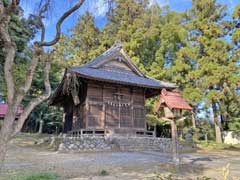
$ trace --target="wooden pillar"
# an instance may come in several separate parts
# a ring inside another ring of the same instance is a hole
[[[104,86],[103,85],[101,86],[102,90],[102,106],[101,119],[101,127],[105,128],[105,109],[104,96]]]
[[[101,119],[101,127],[105,128],[105,103],[103,102],[102,106]]]
[[[173,161],[177,164],[179,163],[179,159],[178,148],[178,139],[177,128],[176,121],[177,120],[173,119],[171,121],[171,128],[172,144],[172,149]]]
[[[196,128],[196,122],[195,118],[194,113],[195,112],[191,111],[192,120],[192,124],[193,128]]]
[[[118,104],[117,102],[118,110],[119,115],[118,113],[119,124],[119,128],[121,128],[121,109],[120,105],[121,101],[120,98],[121,100],[119,93],[120,95],[120,89],[118,86],[117,91],[118,93],[117,98]]]
[[[89,118],[88,120],[89,114],[89,103],[90,102],[86,101],[86,129],[88,129],[88,122]]]
[[[154,124],[154,132],[153,136],[156,137],[156,124]]]
[[[131,93],[131,97],[129,98],[131,98],[130,107],[131,111],[130,109],[132,123],[132,127],[134,127],[134,114],[133,101],[133,88],[131,88],[130,93]]]

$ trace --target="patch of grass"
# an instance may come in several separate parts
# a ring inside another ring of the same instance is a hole
[[[222,144],[214,142],[215,141],[204,142],[206,141],[199,141],[197,145],[200,149],[207,150],[240,150],[240,145],[231,145],[222,143]]]
[[[100,176],[108,176],[109,174],[106,170],[102,170],[100,173]]]
[[[26,175],[10,179],[11,180],[57,180],[57,175],[53,173],[35,173],[37,174]]]

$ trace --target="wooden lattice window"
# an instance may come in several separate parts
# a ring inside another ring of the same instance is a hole
[[[135,107],[133,111],[134,119],[134,127],[139,128],[144,128],[145,126],[145,109],[142,107]]]
[[[123,127],[132,127],[132,121],[131,114],[131,110],[130,106],[125,106],[127,107],[122,106],[124,107],[120,107],[120,126]]]

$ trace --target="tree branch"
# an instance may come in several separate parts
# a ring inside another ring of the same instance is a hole
[[[20,116],[15,127],[14,126],[14,131],[12,135],[12,137],[13,137],[19,133],[23,126],[25,121],[33,109],[38,105],[47,99],[48,99],[51,94],[51,87],[49,79],[49,72],[51,65],[51,61],[49,57],[48,60],[45,64],[44,71],[44,79],[45,93],[42,95],[38,97],[33,99],[29,102],[27,106],[24,110],[24,111]]]
[[[14,80],[12,72],[12,68],[14,61],[16,50],[16,46],[15,42],[12,41],[10,35],[8,31],[8,25],[10,21],[10,16],[6,15],[5,16],[5,17],[1,19],[3,20],[0,24],[0,38],[2,39],[4,48],[5,56],[4,71],[4,75],[6,83],[7,89],[7,99],[8,103],[12,103],[15,92],[15,87]]]
[[[42,55],[42,49],[38,47],[35,46],[34,49],[34,53],[31,63],[30,67],[28,69],[28,73],[27,71],[26,77],[25,84],[19,88],[19,94],[21,95],[25,95],[30,88],[32,83],[33,77],[34,74],[36,69],[39,57]]]
[[[36,42],[37,45],[42,47],[45,46],[51,46],[55,44],[59,41],[61,34],[61,26],[64,20],[75,11],[79,9],[79,8],[83,3],[86,0],[79,0],[77,4],[76,4],[71,8],[68,10],[61,16],[56,25],[56,34],[53,40],[48,42],[42,41],[44,42]]]
[[[43,14],[48,10],[50,2],[50,0],[49,0],[41,7],[43,8],[40,8],[38,16],[38,20],[40,25],[41,31],[41,41],[42,43],[45,39],[45,28],[44,24],[42,20],[43,18]]]

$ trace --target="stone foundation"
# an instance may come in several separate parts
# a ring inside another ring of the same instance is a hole
[[[171,141],[172,140],[168,138],[164,138],[142,137],[123,137],[119,136],[113,137],[89,136],[85,135],[78,138],[67,137],[63,138],[62,142],[59,147],[59,152],[88,152],[109,151],[150,151],[167,152],[171,152],[172,146]]]

